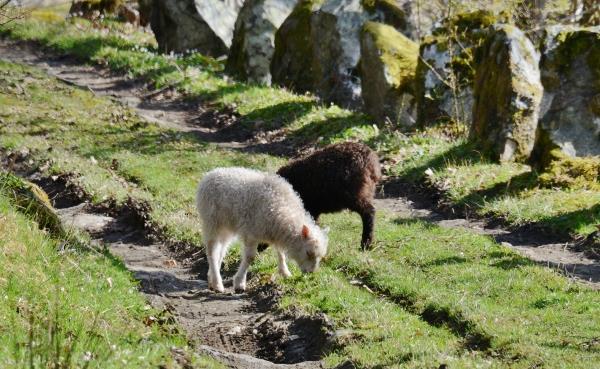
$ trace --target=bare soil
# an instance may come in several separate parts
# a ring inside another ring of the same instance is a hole
[[[273,284],[252,288],[249,293],[236,294],[231,287],[231,281],[226,279],[227,293],[218,294],[208,290],[206,278],[207,264],[203,251],[192,246],[168,245],[159,241],[152,231],[145,227],[143,205],[130,203],[122,208],[96,207],[81,199],[86,196],[78,190],[67,185],[68,179],[61,176],[55,179],[39,178],[38,173],[22,173],[47,191],[63,223],[86,232],[92,236],[92,243],[107,250],[122,261],[140,283],[140,289],[146,296],[151,305],[162,312],[156,316],[157,323],[173,320],[183,329],[198,352],[209,355],[233,368],[245,369],[260,368],[293,368],[304,369],[322,368],[320,358],[327,348],[334,344],[330,326],[325,316],[306,316],[296,312],[278,313],[275,306],[280,294]],[[231,275],[234,271],[226,270],[224,275]]]

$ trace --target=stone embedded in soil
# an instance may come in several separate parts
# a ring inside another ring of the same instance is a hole
[[[533,149],[535,140],[541,101],[543,92],[538,64],[540,56],[532,43],[520,29],[509,25],[495,25],[489,29],[485,42],[481,50],[481,59],[478,64],[475,75],[474,92],[473,122],[471,127],[470,138],[496,161],[527,161]]]
[[[585,28],[569,26],[551,26],[544,31],[543,52],[541,63],[541,76],[544,89],[538,136],[536,143],[534,162],[542,167],[546,167],[552,150],[558,149],[564,155],[571,157],[579,157],[600,155],[600,27]]]
[[[151,27],[154,33],[161,52],[173,52],[180,53],[195,50],[203,54],[215,57],[226,55],[231,45],[234,26],[241,5],[241,1],[229,0],[154,0],[151,18]]]
[[[233,36],[232,45],[226,65],[226,72],[242,80],[255,83],[270,85],[271,79],[270,66],[274,51],[274,43],[275,33],[291,12],[298,0],[247,0],[238,15]]]

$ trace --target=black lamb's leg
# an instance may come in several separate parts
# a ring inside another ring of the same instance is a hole
[[[262,244],[259,244],[257,248],[258,252],[262,252],[266,250],[267,249],[269,245],[264,243],[260,243]]]
[[[375,207],[371,204],[363,206],[359,213],[361,217],[363,225],[363,230],[361,243],[361,247],[362,251],[371,249],[372,244],[373,240],[374,229],[375,213]]]

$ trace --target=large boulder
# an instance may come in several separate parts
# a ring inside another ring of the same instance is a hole
[[[275,33],[291,12],[298,0],[248,0],[244,4],[237,19],[233,36],[232,45],[226,66],[226,72],[242,80],[269,85],[271,84],[270,66],[274,51],[274,45]]]
[[[298,92],[302,93],[313,90],[314,73],[312,67],[313,46],[311,41],[312,29],[311,16],[321,5],[324,0],[301,0],[281,25],[275,34],[274,46],[275,48],[271,63],[271,68],[272,82],[284,86],[291,88]]]
[[[206,55],[217,57],[227,54],[231,43],[235,23],[240,7],[240,2],[233,0],[154,0],[151,18],[151,26],[156,38],[161,52],[174,52],[179,53],[194,50]]]
[[[361,33],[361,58],[360,62],[362,94],[365,110],[380,123],[388,121],[400,126],[412,126],[415,122],[415,117],[414,81],[419,53],[419,46],[390,26],[375,22],[366,22]]]
[[[358,68],[358,63],[360,59],[360,32],[364,23],[370,20],[389,24],[402,25],[406,23],[402,18],[403,13],[400,9],[394,8],[393,3],[385,0],[386,8],[379,7],[376,1],[369,2],[369,6],[365,7],[362,0],[328,0],[311,16],[312,30],[311,40],[313,49],[313,56],[312,60],[315,83],[314,87],[315,91],[323,100],[334,103],[347,108],[357,108],[362,106],[361,86]]]
[[[543,89],[540,78],[539,63],[540,56],[532,43],[520,29],[509,25],[496,25],[491,27],[481,51],[481,58],[476,69],[474,91],[473,121],[470,134],[471,138],[493,158],[500,161],[527,161],[534,147]]]
[[[321,5],[316,1],[302,1],[295,9],[284,23],[276,38],[276,47],[275,56],[271,65],[274,81],[295,89],[315,91],[324,101],[333,102],[344,107],[356,108],[362,106],[361,91],[358,64],[360,57],[360,32],[365,22],[371,20],[393,25],[401,28],[406,26],[403,11],[391,1],[385,0],[364,1],[360,0],[326,0]],[[302,68],[310,69],[310,73],[303,71],[299,72]],[[276,49],[281,45],[285,50]],[[302,77],[296,81],[295,77]],[[289,61],[296,58],[293,62]]]
[[[420,126],[428,126],[443,122],[452,122],[470,125],[473,102],[473,84],[475,72],[475,56],[487,33],[487,28],[498,21],[496,16],[486,11],[476,11],[469,13],[463,13],[444,20],[421,44],[416,80],[418,115],[417,120]]]
[[[553,26],[546,30],[541,67],[541,75],[544,91],[534,161],[542,166],[547,165],[551,150],[558,149],[567,156],[576,157],[600,155],[600,27],[585,28],[562,26]]]

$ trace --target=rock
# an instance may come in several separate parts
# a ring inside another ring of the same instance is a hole
[[[139,11],[135,9],[131,6],[127,4],[122,4],[119,8],[117,13],[120,19],[125,22],[135,25],[139,25],[140,23],[140,15]]]
[[[151,18],[151,27],[157,40],[160,51],[181,53],[191,50],[195,50],[203,54],[215,57],[226,55],[231,45],[234,26],[240,6],[237,1],[233,0],[224,1],[220,0],[154,0]]]
[[[473,122],[471,127],[470,138],[498,161],[528,161],[534,145],[543,90],[538,67],[540,56],[524,33],[516,27],[508,25],[495,25],[489,29],[488,36],[481,50],[481,59],[476,70],[474,88]]]
[[[139,22],[140,26],[145,27],[149,25],[150,23],[152,12],[153,4],[153,0],[138,0]]]
[[[361,60],[360,60],[362,95],[366,111],[378,121],[382,123],[388,120],[400,126],[409,126],[415,123],[415,115],[414,82],[418,58],[419,46],[390,26],[374,22],[366,22],[361,33]]]
[[[49,199],[48,195],[38,186],[9,173],[4,172],[0,172],[0,191],[18,206],[18,208],[28,215],[39,224],[40,228],[44,228],[49,230],[51,234],[57,237],[62,237],[66,235],[59,218]]]
[[[271,79],[270,66],[274,51],[274,45],[275,33],[291,12],[298,0],[248,0],[244,4],[236,20],[231,49],[226,66],[226,72],[239,79],[255,83],[270,85]]]
[[[359,0],[327,0],[320,5],[318,0],[305,1],[299,3],[277,33],[275,45],[276,50],[271,66],[273,80],[286,86],[301,91],[313,91],[325,101],[336,103],[343,107],[356,108],[362,106],[361,89],[358,64],[360,57],[360,34],[363,24],[370,20],[396,25],[405,25],[404,14],[392,1],[382,0],[363,1]]]
[[[551,159],[550,152],[557,149],[569,157],[579,157],[600,155],[600,27],[585,28],[566,26],[553,26],[546,29],[541,63],[541,75],[544,91],[537,142],[532,162],[541,167],[546,167]]]
[[[72,2],[69,12],[69,16],[75,16],[87,19],[92,20],[98,19],[102,14],[109,14],[116,13],[119,8],[123,5],[121,0],[82,0]]]
[[[313,48],[311,40],[312,31],[311,16],[322,4],[322,0],[301,0],[285,20],[275,34],[274,46],[275,48],[271,63],[271,69],[272,81],[277,84],[291,88],[298,92],[302,93],[313,90],[313,79],[314,73],[312,67],[312,62]]]
[[[486,35],[486,29],[497,21],[497,17],[483,10],[469,13],[459,14],[449,19],[444,20],[439,27],[434,30],[433,34],[425,39],[421,44],[416,79],[416,94],[418,110],[417,122],[421,126],[429,126],[441,122],[457,122],[467,125],[471,125],[471,118],[473,102],[473,92],[472,88],[475,71],[475,56],[479,47]]]

